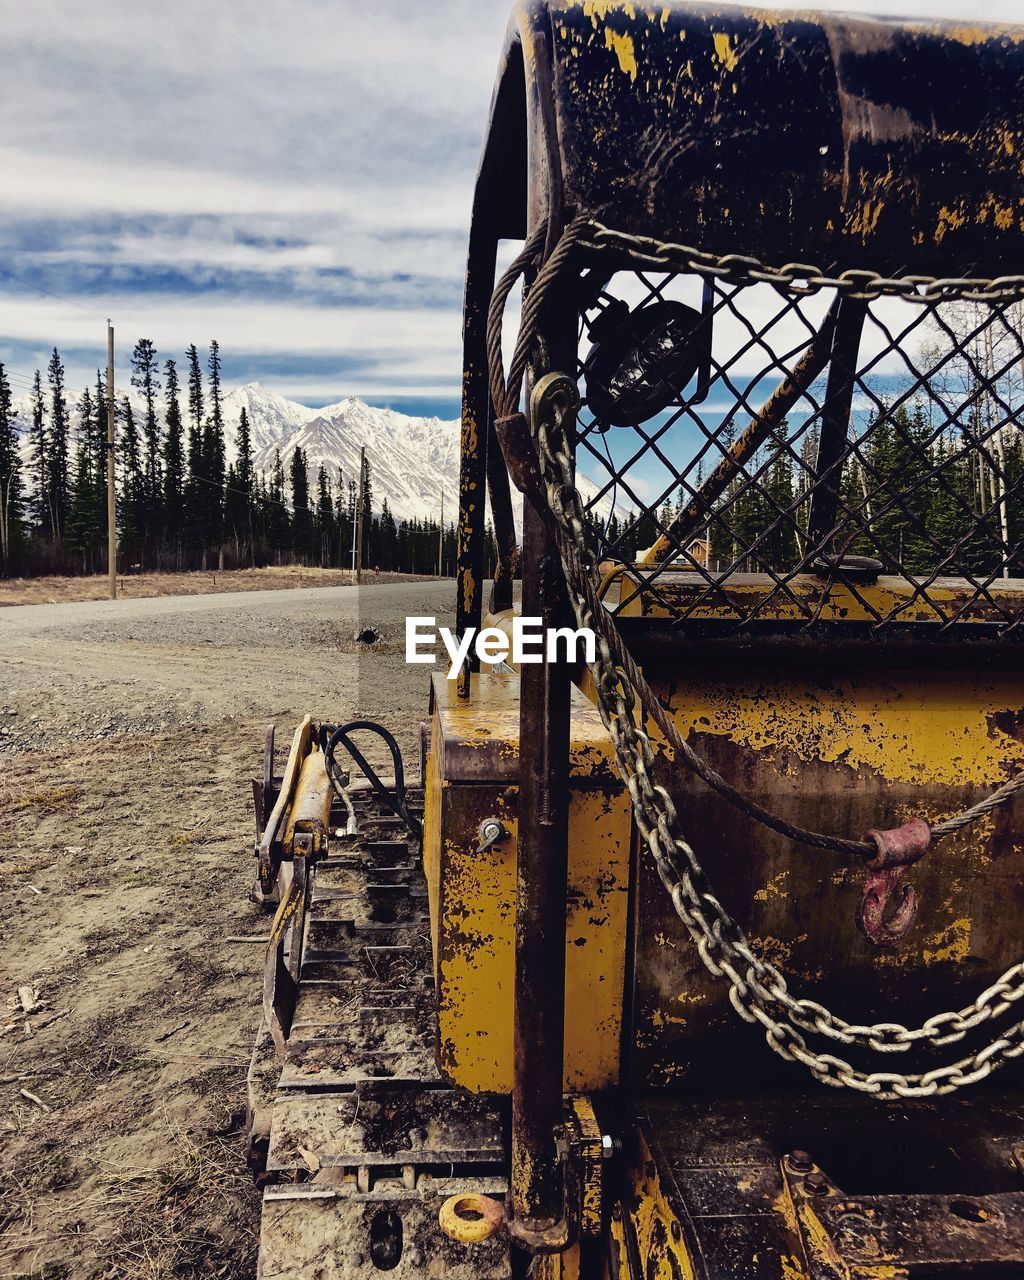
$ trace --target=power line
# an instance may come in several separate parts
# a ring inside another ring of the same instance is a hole
[[[34,289],[48,296],[72,306],[90,315],[99,315],[83,305],[27,280],[22,278],[7,270],[0,268],[0,274],[26,287]]]

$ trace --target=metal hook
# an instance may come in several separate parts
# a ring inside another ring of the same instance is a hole
[[[919,818],[912,818],[901,827],[887,830],[871,829],[866,837],[874,842],[878,853],[866,863],[870,873],[866,881],[857,913],[857,924],[864,936],[874,945],[880,947],[894,946],[903,938],[913,925],[917,912],[918,899],[913,886],[901,884],[909,866],[921,859],[930,847],[931,831],[927,823]]]

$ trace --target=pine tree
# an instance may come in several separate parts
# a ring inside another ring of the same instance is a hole
[[[236,563],[242,563],[242,544],[248,538],[249,516],[249,503],[242,487],[239,474],[233,461],[228,467],[226,477],[224,503],[224,522],[226,535],[234,542]]]
[[[332,551],[334,543],[335,527],[334,505],[330,482],[325,466],[322,462],[318,470],[317,485],[318,493],[316,523],[320,554],[320,566],[327,569],[332,563]]]
[[[202,374],[198,352],[195,344],[190,344],[186,351],[189,364],[188,393],[189,399],[189,416],[184,511],[185,539],[190,548],[201,553],[202,568],[206,567],[207,546],[209,541],[207,488],[203,476],[203,432],[204,400]]]
[[[0,362],[0,569],[4,576],[10,576],[23,535],[23,496],[18,433],[12,411],[12,394],[5,367]]]
[[[185,481],[184,432],[179,399],[179,383],[175,360],[165,360],[165,429],[163,445],[163,501],[165,536],[175,558],[175,566],[181,570],[185,519]]]
[[[124,548],[126,562],[130,566],[141,562],[144,551],[144,537],[147,517],[145,483],[138,431],[130,399],[125,395],[120,402],[118,416],[120,438],[117,453],[121,469],[119,489],[120,498],[118,522],[121,531],[120,542]]]
[[[290,483],[292,499],[292,546],[295,554],[304,564],[310,548],[312,526],[309,505],[309,487],[306,455],[300,447],[295,447],[290,466]]]
[[[51,519],[50,532],[55,541],[60,542],[65,528],[69,504],[69,467],[68,462],[69,424],[65,385],[65,370],[56,346],[52,353],[48,368],[48,378],[50,390],[50,428],[48,433],[47,468],[48,505]]]
[[[243,405],[240,412],[237,440],[237,465],[236,482],[243,496],[245,510],[242,528],[247,542],[250,563],[254,564],[254,544],[253,511],[255,495],[254,468],[250,426],[247,411]]]
[[[31,510],[36,527],[42,532],[53,523],[49,500],[48,465],[49,442],[45,419],[45,409],[40,370],[36,369],[34,376],[32,395],[32,419],[30,431],[30,467],[34,492],[32,497]]]
[[[226,467],[226,450],[220,377],[221,367],[218,342],[212,339],[208,359],[208,399],[211,410],[204,427],[202,455],[207,493],[207,523],[210,542],[218,550],[218,567],[223,569],[223,508]]]
[[[871,420],[865,452],[874,487],[871,497],[871,534],[877,548],[874,554],[883,560],[890,572],[915,573],[927,571],[938,559],[929,532],[933,496],[928,477],[932,465],[927,446],[928,428],[920,404],[910,414],[903,404],[892,411],[884,407]]]
[[[105,525],[104,451],[101,442],[103,397],[95,402],[87,387],[79,400],[77,408],[78,428],[67,530],[68,546],[80,555],[82,572],[86,573],[98,570]]]
[[[145,460],[144,471],[145,491],[150,507],[150,521],[154,529],[159,527],[159,509],[162,504],[163,492],[161,457],[161,434],[156,407],[156,398],[160,390],[156,347],[150,339],[142,338],[136,342],[131,358],[131,385],[141,393],[145,405],[142,426]]]
[[[279,450],[275,448],[275,454],[268,494],[269,507],[268,516],[268,539],[276,561],[280,565],[282,553],[289,546],[291,530],[290,521],[285,499],[285,481],[284,470]]]

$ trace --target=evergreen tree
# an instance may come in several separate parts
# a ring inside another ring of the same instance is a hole
[[[179,400],[179,383],[175,360],[165,360],[165,429],[163,445],[163,499],[165,536],[175,558],[176,568],[181,568],[186,515],[185,482],[184,431]]]
[[[309,486],[306,456],[301,448],[295,447],[290,466],[290,483],[292,499],[292,546],[295,554],[304,564],[310,549],[312,527],[309,503]]]
[[[208,359],[208,398],[210,413],[204,426],[202,456],[205,486],[207,494],[207,525],[210,544],[218,549],[218,566],[223,568],[223,507],[226,470],[226,451],[220,376],[221,366],[218,342],[212,339]]]
[[[0,362],[0,569],[4,576],[10,576],[23,535],[23,495],[18,434],[12,411],[12,398],[10,385],[5,367]]]
[[[246,493],[242,488],[239,474],[233,461],[228,467],[226,477],[224,503],[224,522],[226,535],[234,542],[236,562],[241,563],[242,557],[242,546],[248,537],[249,525],[249,504]]]
[[[268,492],[268,538],[276,563],[281,564],[282,553],[290,546],[291,528],[285,497],[285,481],[284,470],[279,450],[275,448],[275,457]]]
[[[871,498],[871,535],[876,544],[875,555],[882,559],[890,572],[924,572],[935,563],[936,557],[928,532],[934,488],[928,481],[931,463],[927,446],[928,429],[920,404],[910,414],[903,404],[891,413],[886,407],[876,413],[869,427],[869,438],[865,451],[874,486]]]
[[[36,369],[34,376],[32,395],[32,419],[30,433],[30,467],[34,491],[32,498],[32,515],[38,530],[43,531],[52,524],[52,515],[49,500],[48,465],[49,444],[45,420],[45,409],[40,370]]]
[[[124,549],[125,560],[130,567],[141,562],[144,554],[144,538],[147,519],[145,479],[138,431],[129,397],[125,394],[120,402],[118,417],[120,438],[117,451],[121,472],[119,491],[120,497],[118,523],[121,531],[120,542]]]
[[[48,433],[47,466],[48,505],[51,519],[50,530],[52,538],[59,543],[65,528],[69,504],[69,468],[68,464],[69,422],[65,386],[65,372],[58,350],[54,347],[48,367],[48,378],[50,390],[50,428]]]
[[[79,400],[77,408],[78,427],[67,529],[67,545],[80,555],[82,573],[96,572],[99,566],[106,516],[104,461],[104,450],[101,442],[102,398],[96,403],[87,387]]]
[[[254,544],[253,511],[255,496],[254,466],[250,426],[247,411],[243,405],[240,412],[237,440],[237,461],[236,484],[241,491],[244,503],[244,516],[242,528],[248,547],[250,563],[254,563]]]
[[[335,520],[333,494],[325,466],[322,462],[318,470],[317,485],[318,498],[317,503],[316,524],[320,555],[320,565],[324,568],[331,567],[335,533]]]
[[[156,348],[150,339],[142,338],[137,341],[131,356],[131,384],[141,395],[144,402],[144,415],[142,425],[142,435],[144,443],[144,477],[146,496],[150,506],[150,520],[154,529],[159,527],[159,509],[162,504],[163,488],[161,457],[161,434],[156,407],[156,399],[160,389]]]
[[[190,344],[186,351],[189,364],[188,395],[189,403],[184,511],[185,539],[190,549],[201,552],[202,566],[206,566],[207,547],[209,539],[207,490],[203,478],[203,434],[204,400],[202,373],[196,344]]]

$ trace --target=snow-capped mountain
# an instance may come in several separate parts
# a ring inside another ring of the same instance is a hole
[[[250,422],[262,424],[258,441],[254,430],[254,460],[257,470],[269,475],[274,463],[275,450],[279,450],[286,472],[296,449],[302,448],[313,477],[322,463],[335,486],[340,469],[343,484],[358,477],[360,450],[364,446],[370,466],[375,507],[379,509],[385,498],[396,519],[438,517],[443,491],[447,520],[454,520],[458,489],[459,421],[412,417],[387,409],[371,407],[353,396],[315,411],[273,395],[257,384],[249,384],[225,398],[225,415],[236,429],[239,410],[244,403]],[[287,421],[288,428],[278,431],[278,424]]]
[[[439,518],[442,492],[446,524],[455,521],[458,508],[459,421],[415,417],[368,405],[353,396],[316,410],[272,392],[257,380],[225,394],[223,405],[226,443],[229,460],[236,456],[239,415],[244,406],[249,420],[256,469],[269,477],[278,449],[286,472],[297,447],[303,449],[313,485],[322,463],[334,487],[358,478],[360,448],[364,446],[371,470],[374,508],[379,511],[385,500],[396,519]],[[26,454],[31,410],[30,397],[24,395],[13,403]],[[585,497],[596,491],[582,475],[578,482]],[[141,420],[142,407],[131,393],[137,422]],[[599,514],[606,505],[608,501],[598,504]]]

